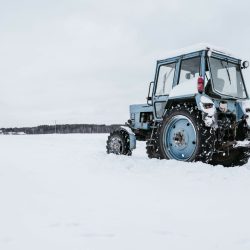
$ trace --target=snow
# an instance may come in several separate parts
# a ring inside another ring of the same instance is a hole
[[[149,161],[145,153],[145,145],[142,141],[138,143],[138,148],[132,157],[109,155],[105,154],[105,142],[108,135],[77,135],[1,136],[0,145],[0,195],[1,199],[0,214],[0,249],[7,250],[53,250],[57,249],[64,250],[136,250],[141,249],[146,250],[187,249],[198,250],[225,249],[250,250],[250,235],[249,231],[250,219],[250,163],[242,167],[232,168],[214,167],[200,163],[188,163],[153,159]]]
[[[199,105],[201,109],[206,115],[204,118],[205,125],[208,127],[213,126],[211,125],[215,124],[215,118],[214,116],[216,112],[216,109],[214,104],[212,100],[206,96],[202,95],[200,99],[200,103]],[[212,107],[207,108],[202,104],[212,104]]]
[[[221,47],[216,46],[206,43],[199,43],[189,46],[174,51],[170,51],[166,53],[165,58],[168,58],[180,56],[186,54],[203,50],[210,50],[211,52],[215,52],[221,54],[226,55],[230,57],[236,58],[240,58],[239,57],[233,54],[226,49]]]
[[[242,141],[236,141],[236,144],[234,146],[235,148],[240,147],[249,147],[250,145],[250,141],[249,140],[246,140]]]
[[[182,83],[175,86],[170,93],[169,98],[175,98],[173,97],[183,96],[194,95],[198,93],[197,85],[198,77],[200,76],[197,76],[189,80],[182,82]]]
[[[245,114],[247,115],[246,120],[248,127],[250,127],[250,110],[249,112],[250,108],[250,100],[244,100],[246,101],[242,101],[242,107],[244,114]]]

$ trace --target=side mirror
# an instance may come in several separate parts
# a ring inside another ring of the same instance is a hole
[[[148,95],[146,99],[147,99],[147,103],[148,105],[152,105],[152,88],[151,88],[153,83],[155,82],[150,82],[149,86]]]
[[[248,61],[244,61],[242,64],[242,67],[240,68],[245,69],[249,67],[249,62]]]

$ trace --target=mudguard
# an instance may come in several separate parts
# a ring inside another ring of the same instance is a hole
[[[129,135],[130,146],[130,150],[132,150],[136,148],[136,137],[132,130],[127,126],[121,126],[119,129],[128,133]]]

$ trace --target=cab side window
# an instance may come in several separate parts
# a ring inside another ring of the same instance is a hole
[[[169,95],[170,92],[172,88],[175,73],[175,69],[176,63],[171,63],[173,64],[169,64],[160,66],[158,75],[156,92],[155,94],[156,96],[165,95]]]
[[[201,61],[200,57],[194,57],[196,58],[186,59],[182,60],[181,65],[180,73],[179,77],[179,81],[178,84],[181,84],[195,78],[199,79],[198,78],[200,74],[200,61]]]

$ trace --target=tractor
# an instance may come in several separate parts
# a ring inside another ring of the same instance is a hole
[[[199,161],[213,165],[234,166],[241,166],[248,162],[250,155],[250,102],[242,72],[250,63],[242,60],[223,50],[207,45],[203,45],[198,47],[177,52],[167,59],[157,61],[154,81],[149,84],[147,103],[143,104],[130,105],[130,118],[125,125],[110,133],[107,140],[107,152],[119,155],[131,155],[136,146],[136,141],[146,141],[146,151],[149,158],[164,159],[174,159],[180,161],[192,162]]]

